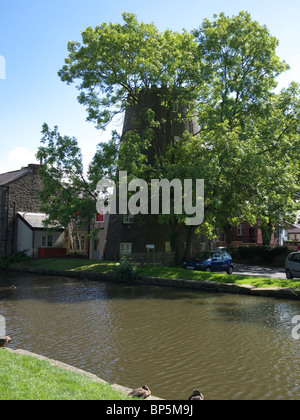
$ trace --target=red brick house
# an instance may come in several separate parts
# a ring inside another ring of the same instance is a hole
[[[261,229],[259,227],[259,223],[252,226],[246,221],[245,221],[238,226],[231,229],[231,233],[232,243],[235,248],[242,245],[262,245],[263,242]],[[272,235],[270,246],[278,246],[283,245],[282,230],[278,227]],[[222,233],[216,242],[216,247],[225,247],[227,246],[224,232]]]

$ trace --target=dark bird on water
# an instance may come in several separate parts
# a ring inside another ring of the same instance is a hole
[[[145,385],[141,387],[133,390],[127,395],[131,397],[136,397],[144,399],[148,398],[151,394],[151,392],[148,386],[146,385]]]
[[[188,400],[204,400],[204,397],[203,396],[198,389],[195,389],[194,388],[193,393],[189,398]]]
[[[11,338],[7,336],[3,339],[1,337],[0,342],[0,348],[8,347],[6,346],[11,342]]]

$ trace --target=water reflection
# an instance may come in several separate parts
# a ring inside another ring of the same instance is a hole
[[[186,399],[194,387],[199,387],[207,399],[299,399],[300,369],[299,365],[300,341],[293,340],[291,336],[293,316],[300,314],[300,303],[234,295],[211,294],[193,291],[154,287],[107,284],[99,282],[28,275],[0,274],[0,314],[6,318],[7,332],[14,340],[11,347],[21,348],[54,358],[92,372],[110,382],[116,382],[132,388],[147,383],[155,394],[167,399]],[[12,283],[17,289],[9,289]]]

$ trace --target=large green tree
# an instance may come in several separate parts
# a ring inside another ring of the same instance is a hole
[[[68,47],[69,55],[59,73],[61,80],[70,83],[79,82],[77,87],[80,91],[78,98],[79,102],[87,107],[88,119],[96,124],[97,128],[102,129],[118,114],[122,113],[130,106],[134,107],[147,126],[151,128],[166,123],[166,121],[157,121],[153,112],[148,108],[140,107],[140,93],[143,89],[148,90],[152,86],[165,87],[162,102],[165,107],[171,110],[175,102],[182,101],[189,103],[191,99],[196,98],[201,78],[197,46],[193,35],[185,31],[178,33],[168,30],[162,33],[158,31],[154,24],[139,23],[134,14],[123,13],[124,24],[103,24],[94,28],[90,27],[82,32],[82,43],[74,42],[69,42]]]
[[[295,194],[296,183],[299,178],[299,169],[297,155],[299,148],[299,88],[295,84],[289,89],[277,95],[273,92],[277,85],[277,77],[284,71],[288,69],[288,65],[280,60],[276,53],[278,41],[266,27],[251,19],[250,13],[242,12],[231,18],[222,14],[215,16],[213,21],[206,20],[194,33],[198,41],[202,65],[211,69],[212,73],[206,84],[206,92],[199,109],[200,137],[206,154],[211,155],[212,171],[207,192],[206,202],[209,209],[207,213],[208,220],[212,219],[213,223],[225,231],[228,245],[230,245],[230,228],[246,219],[252,224],[259,218],[264,226],[295,217],[295,211],[298,206]]]
[[[59,72],[60,79],[69,84],[76,83],[79,92],[78,101],[87,108],[87,119],[95,124],[98,129],[105,129],[115,116],[131,109],[139,122],[121,136],[115,133],[108,147],[99,147],[89,171],[89,177],[86,182],[79,167],[79,177],[69,183],[70,188],[76,186],[76,192],[85,191],[84,198],[93,196],[96,182],[106,173],[112,176],[117,167],[129,171],[132,177],[167,179],[205,179],[205,222],[200,228],[211,236],[216,228],[224,229],[230,245],[230,228],[244,220],[254,223],[259,218],[266,229],[286,219],[292,220],[298,207],[297,187],[299,182],[299,88],[296,84],[276,95],[277,77],[289,67],[276,54],[278,42],[268,29],[252,19],[249,13],[242,12],[231,18],[222,13],[210,21],[206,19],[193,33],[165,31],[160,33],[155,25],[140,23],[134,14],[123,14],[123,24],[105,24],[82,31],[82,42],[69,42],[65,64]],[[52,161],[51,139],[58,134],[45,129],[48,146],[40,151],[41,155],[48,156],[48,165],[54,173],[61,164],[57,149],[53,149],[56,162]],[[175,128],[184,121],[192,121],[196,114],[199,125],[198,135],[182,134],[179,140]],[[185,216],[180,217],[171,213],[170,217],[163,216],[161,221],[172,226],[174,235],[178,226],[184,224]],[[74,149],[67,156],[64,164],[67,172],[72,172],[72,167],[80,164],[76,161],[69,165],[78,152]],[[156,94],[158,108],[144,98],[152,92]],[[65,138],[66,151],[73,147]],[[57,182],[53,187],[53,198],[55,203],[55,188],[59,188]],[[189,229],[192,237],[197,227]],[[53,179],[63,180],[60,174]],[[174,115],[174,109],[180,110]]]
[[[194,118],[197,101],[203,83],[204,73],[201,75],[201,61],[198,56],[199,50],[194,36],[186,31],[179,33],[168,30],[162,33],[158,31],[154,24],[139,23],[134,15],[123,13],[124,24],[103,24],[95,28],[87,28],[82,34],[82,43],[70,42],[68,46],[69,55],[59,73],[62,80],[68,83],[79,82],[77,86],[80,91],[78,101],[87,107],[88,120],[94,122],[97,128],[102,129],[118,114],[131,109],[138,121],[122,137],[119,160],[119,169],[127,170],[131,178],[138,177],[148,180],[152,178],[166,178],[164,162],[167,151],[176,141],[176,128],[184,121]],[[169,223],[174,238],[180,221],[172,214],[166,221],[164,217],[163,222]],[[151,91],[155,97],[155,105],[150,99]],[[176,247],[176,240],[170,239]],[[175,115],[174,109],[180,109]]]

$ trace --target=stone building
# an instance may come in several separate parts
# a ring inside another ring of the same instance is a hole
[[[42,182],[38,173],[40,165],[34,164],[30,164],[28,167],[8,173],[0,174],[0,259],[16,251],[17,247],[17,216],[18,212],[22,212],[39,213],[40,209],[40,201],[38,193],[42,188]]]
[[[33,259],[42,258],[57,258],[66,256],[66,251],[64,237],[64,228],[56,226],[49,226],[50,230],[45,227],[44,223],[47,218],[47,214],[41,213],[20,212],[16,213],[18,218],[17,223],[17,250],[25,253],[29,257]]]

